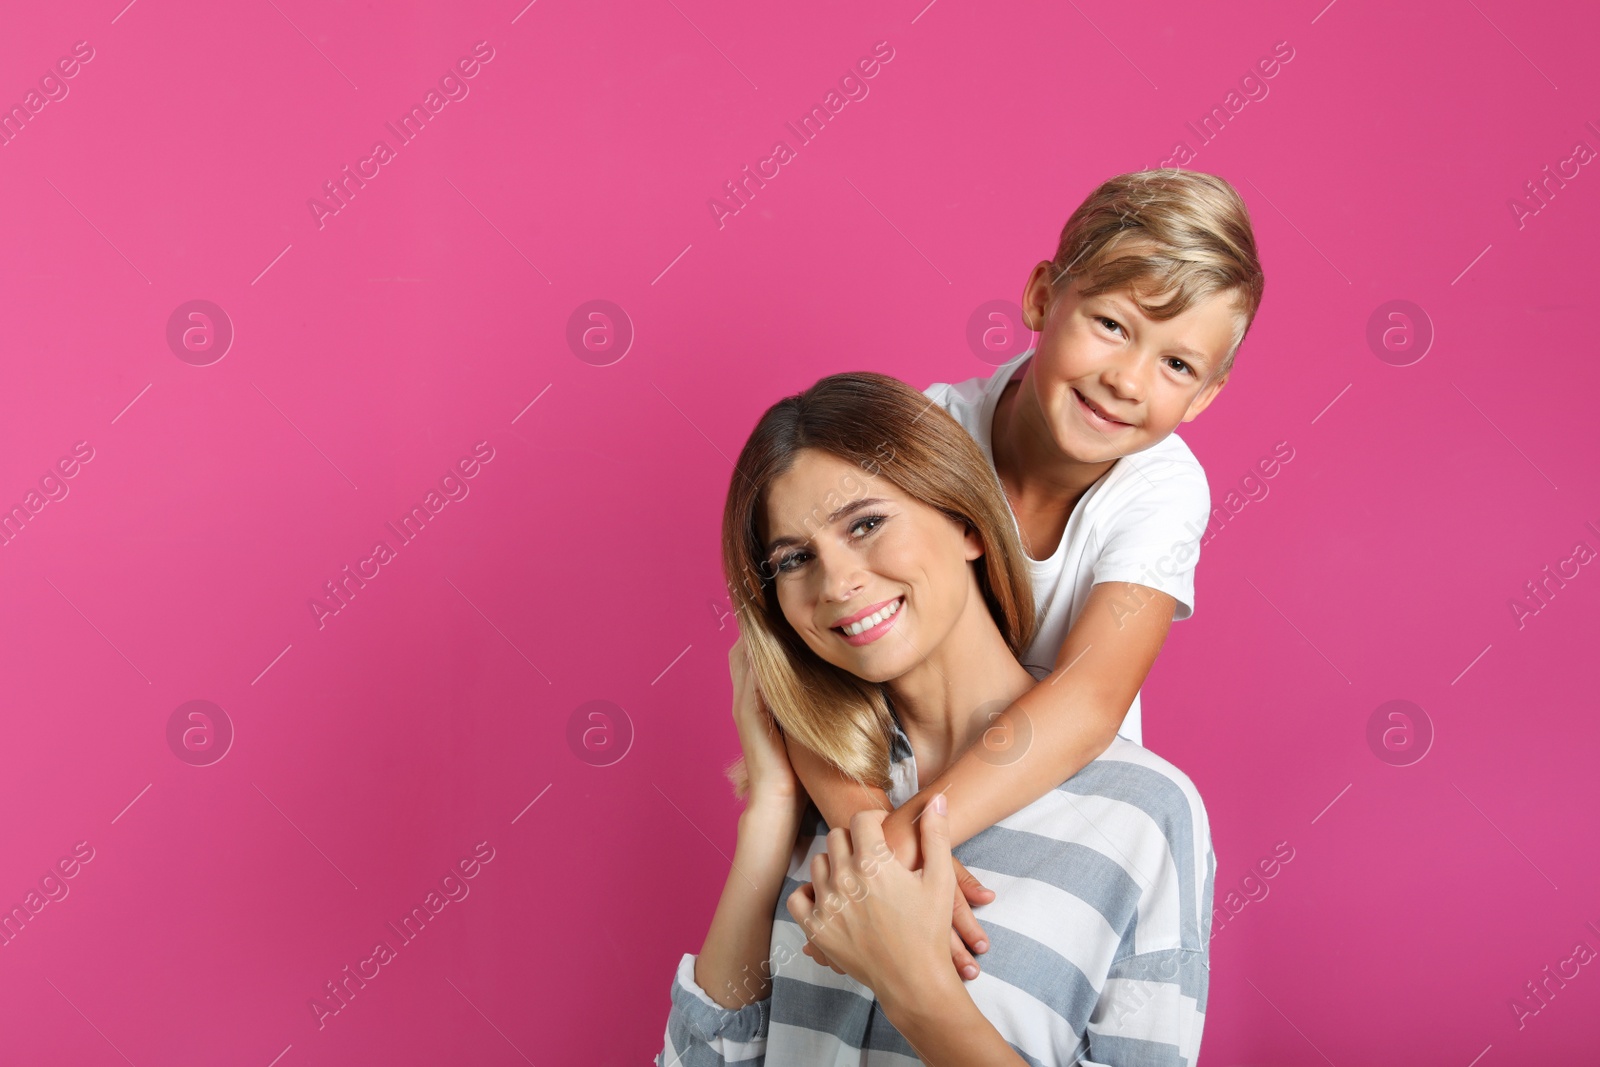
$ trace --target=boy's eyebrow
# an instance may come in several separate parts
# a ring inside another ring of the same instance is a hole
[[[885,499],[868,497],[846,503],[827,516],[824,525],[831,525],[858,509],[889,503]],[[805,543],[806,539],[786,536],[773,539],[765,547],[765,552],[768,557],[778,548]]]

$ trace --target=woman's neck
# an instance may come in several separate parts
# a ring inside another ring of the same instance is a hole
[[[954,627],[937,647],[931,650],[916,667],[887,683],[897,716],[912,748],[919,782],[930,782],[971,745],[980,741],[993,716],[1037,683],[1008,647],[986,605],[974,573],[966,603]]]

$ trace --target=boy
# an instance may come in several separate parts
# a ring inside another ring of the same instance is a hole
[[[1040,628],[1024,660],[1041,682],[990,720],[982,739],[883,822],[884,839],[910,869],[922,863],[915,820],[936,793],[955,795],[948,827],[952,847],[1046,795],[1105,751],[1117,734],[1142,744],[1139,691],[1173,623],[1193,614],[1193,575],[1210,508],[1205,472],[1174,429],[1202,413],[1221,391],[1261,299],[1264,283],[1247,209],[1233,187],[1217,176],[1192,171],[1158,170],[1123,175],[1103,183],[1074,212],[1062,230],[1055,257],[1033,267],[1022,296],[1023,323],[1040,335],[1034,348],[1001,366],[989,377],[924,390],[977,438],[1004,488],[1029,558]],[[847,826],[858,809],[891,807],[885,793],[845,777],[800,744],[787,744],[793,767],[829,827]],[[955,860],[958,879],[951,944],[957,971],[970,980],[979,973],[971,952],[989,948],[970,907],[993,897]],[[804,951],[831,966],[811,944]]]

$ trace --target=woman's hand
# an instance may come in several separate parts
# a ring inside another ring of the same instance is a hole
[[[950,861],[954,872],[956,886],[953,896],[952,925],[949,939],[951,956],[956,970],[966,981],[976,978],[981,968],[975,956],[987,951],[989,946],[986,934],[971,909],[991,902],[996,896],[995,891],[984,886],[952,855]],[[885,840],[908,869],[916,870],[922,868],[922,856],[916,830],[909,828],[893,814],[882,825]],[[833,963],[817,945],[808,941],[802,951],[821,965],[826,966],[841,974],[846,973]]]
[[[812,882],[794,891],[787,900],[789,910],[801,924],[810,942],[826,955],[830,965],[871,988],[880,1000],[902,1004],[914,998],[914,989],[946,974],[959,986],[949,948],[951,904],[956,889],[942,795],[925,809],[920,821],[924,864],[921,871],[911,871],[897,859],[881,831],[886,812],[865,809],[852,817],[850,829],[836,828],[829,830],[827,851],[812,858]]]
[[[803,813],[807,797],[790,763],[784,743],[775,721],[762,700],[754,673],[750,670],[741,635],[729,650],[729,663],[733,686],[733,715],[743,752],[745,771],[748,777],[747,810],[766,807],[786,811],[792,809],[796,817]]]

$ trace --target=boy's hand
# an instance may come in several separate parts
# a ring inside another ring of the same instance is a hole
[[[952,924],[950,939],[952,958],[958,974],[968,980],[976,977],[980,969],[972,953],[984,953],[990,947],[985,933],[970,908],[992,902],[996,892],[984,886],[952,854],[951,861],[956,880],[956,889],[953,895]],[[919,836],[892,813],[882,824],[885,840],[908,869],[919,869],[922,863]],[[820,964],[829,967],[839,974],[846,973],[826,958],[824,953],[808,940],[802,951]]]

